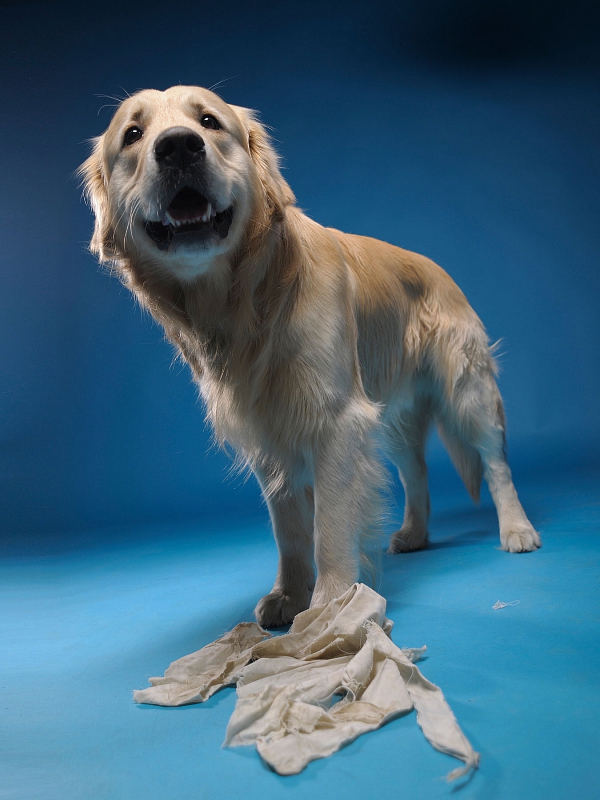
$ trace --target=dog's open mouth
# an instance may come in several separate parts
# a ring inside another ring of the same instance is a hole
[[[160,221],[146,221],[145,230],[149,236],[161,250],[166,250],[174,239],[189,239],[201,242],[215,233],[222,239],[226,238],[233,220],[233,208],[230,207],[218,213],[209,200],[194,189],[186,187],[177,193]]]

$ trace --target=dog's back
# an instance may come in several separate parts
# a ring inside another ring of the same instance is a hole
[[[372,238],[346,234],[331,229],[343,251],[345,260],[355,280],[356,315],[359,334],[358,348],[365,389],[374,400],[386,403],[406,385],[413,382],[418,373],[425,374],[449,392],[463,371],[476,359],[481,367],[494,370],[484,327],[460,289],[444,270],[428,258]]]

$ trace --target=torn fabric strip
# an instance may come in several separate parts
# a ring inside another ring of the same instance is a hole
[[[425,679],[415,665],[426,648],[400,649],[389,639],[393,623],[385,617],[386,600],[364,584],[355,584],[345,593],[328,604],[297,614],[288,634],[273,636],[254,623],[243,623],[207,646],[170,664],[163,678],[150,678],[151,688],[134,692],[134,701],[171,707],[204,701],[221,687],[237,684],[237,702],[226,732],[225,746],[255,744],[262,758],[281,776],[301,772],[310,761],[330,755],[345,744],[395,718],[416,709],[417,721],[427,739],[436,749],[462,760],[466,765],[448,774],[450,781],[478,766],[479,756],[467,741],[439,688]]]

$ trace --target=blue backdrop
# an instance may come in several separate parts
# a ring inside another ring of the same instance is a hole
[[[400,3],[254,3],[159,2],[1,3],[1,255],[0,368],[1,512],[4,530],[15,539],[116,524],[258,511],[258,490],[252,481],[227,480],[227,457],[210,449],[210,439],[188,370],[176,362],[158,327],[140,311],[118,281],[104,273],[85,250],[93,225],[72,174],[88,153],[87,139],[107,128],[116,99],[139,88],[166,88],[174,83],[215,84],[225,100],[260,110],[284,158],[285,174],[307,214],[324,224],[374,236],[429,255],[452,274],[484,321],[492,339],[503,338],[500,383],[507,406],[510,453],[517,473],[565,461],[585,464],[597,458],[600,319],[598,311],[600,235],[598,181],[599,77],[597,11],[585,2],[566,4],[432,0]],[[432,449],[433,481],[445,474],[445,458],[437,446]]]
[[[600,700],[598,676],[600,573],[599,261],[600,4],[593,0],[405,0],[401,2],[215,2],[174,0],[20,3],[0,0],[0,551],[0,690],[3,792],[13,800],[225,800],[277,798],[457,798],[477,800],[597,800]],[[284,158],[286,176],[308,214],[322,223],[380,238],[428,254],[451,273],[481,316],[493,341],[502,337],[500,386],[507,404],[509,453],[524,506],[543,538],[543,549],[520,557],[498,552],[497,519],[488,496],[475,511],[437,442],[431,447],[432,506],[431,547],[415,554],[385,557],[381,586],[398,645],[429,647],[423,673],[441,686],[465,733],[482,756],[481,769],[460,793],[437,778],[457,765],[424,742],[412,714],[396,720],[291,779],[270,774],[251,748],[219,749],[236,698],[229,688],[202,705],[170,710],[132,704],[131,690],[240,622],[250,620],[256,600],[271,587],[277,553],[255,481],[227,477],[228,458],[212,448],[188,369],[175,361],[161,331],[86,251],[93,224],[72,173],[90,152],[86,140],[107,128],[116,99],[141,87],[165,88],[178,82],[218,86],[223,99],[260,110]],[[520,603],[493,611],[496,600]]]

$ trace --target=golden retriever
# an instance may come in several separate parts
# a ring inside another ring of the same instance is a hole
[[[429,499],[424,451],[429,426],[434,421],[470,494],[477,500],[482,474],[487,481],[498,512],[501,547],[510,552],[532,551],[541,544],[518,499],[505,457],[503,404],[495,381],[495,365],[484,327],[453,280],[430,259],[377,240],[325,228],[306,216],[296,205],[266,131],[251,110],[229,105],[209,90],[178,85],[165,91],[143,90],[122,102],[105,134],[96,139],[91,157],[80,167],[85,189],[96,216],[91,251],[115,268],[123,282],[157,321],[192,370],[217,437],[232,444],[239,458],[254,471],[266,499],[279,552],[279,568],[272,590],[256,605],[255,616],[264,627],[287,624],[300,610],[332,600],[358,579],[365,543],[378,525],[384,473],[377,454],[381,447],[398,469],[405,492],[404,522],[391,540],[390,552],[399,553],[427,546]]]

